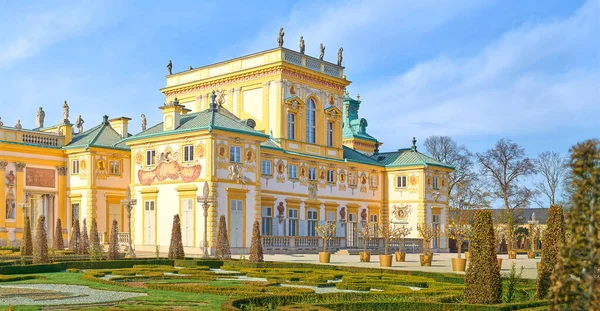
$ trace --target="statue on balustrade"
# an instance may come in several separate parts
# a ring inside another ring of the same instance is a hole
[[[69,119],[69,105],[68,105],[66,100],[64,101],[63,110],[63,121],[64,123],[68,123],[69,122],[68,117]]]
[[[319,59],[322,60],[323,60],[325,52],[325,47],[322,42],[320,45],[320,54]]]
[[[84,120],[83,120],[81,115],[79,115],[76,121],[76,125],[75,123],[77,130],[78,128],[79,133],[81,133],[83,132],[83,128]]]
[[[0,118],[0,126],[1,128],[4,124],[2,121],[1,116]]]
[[[142,114],[141,117],[141,123],[142,131],[145,131],[147,126],[147,122],[145,114]]]
[[[39,109],[37,113],[36,119],[36,123],[38,128],[43,128],[44,126],[45,112],[44,112],[42,107],[39,107]]]
[[[278,36],[278,46],[281,47],[283,46],[284,40],[284,33],[283,28],[280,28],[280,30]]]
[[[302,35],[300,38],[300,53],[303,54],[305,53],[305,43]]]
[[[337,65],[340,66],[342,65],[343,55],[342,56],[343,50],[343,49],[341,46],[338,51],[338,56]]]
[[[22,124],[21,126],[20,120],[18,120],[14,127],[16,129],[20,129],[18,130],[22,129]]]

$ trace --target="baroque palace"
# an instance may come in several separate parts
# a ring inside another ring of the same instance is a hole
[[[44,126],[44,111],[40,108],[35,129],[23,129],[19,122],[13,127],[0,123],[0,179],[6,181],[0,187],[0,241],[18,244],[23,234],[24,217],[46,216],[49,239],[55,234],[53,229],[58,218],[62,220],[64,238],[69,239],[71,225],[75,219],[97,220],[99,231],[105,242],[110,223],[116,218],[123,236],[128,237],[129,225],[126,208],[122,204],[128,185],[136,202],[131,213],[131,237],[136,250],[154,251],[157,244],[165,251],[169,245],[173,214],[180,214],[183,240],[187,253],[201,254],[206,229],[209,252],[214,252],[219,215],[226,215],[232,252],[241,252],[250,246],[252,224],[256,218],[261,221],[264,248],[292,251],[317,248],[319,241],[314,227],[325,222],[336,222],[336,238],[330,243],[337,249],[358,247],[357,227],[387,222],[413,227],[408,239],[419,239],[416,224],[429,223],[443,230],[447,222],[448,174],[453,168],[418,152],[415,139],[410,147],[390,152],[379,152],[380,141],[367,133],[368,121],[359,117],[360,97],[351,98],[345,90],[351,82],[345,77],[340,48],[337,65],[323,60],[324,48],[319,59],[305,55],[303,41],[299,53],[283,47],[283,34],[278,48],[174,74],[169,61],[165,88],[161,89],[167,103],[158,107],[162,111],[163,121],[148,128],[142,115],[142,131],[134,135],[129,134],[128,117],[98,118],[100,123],[84,131],[81,115],[73,125],[69,120],[69,105],[64,102],[62,119],[58,125]],[[205,221],[203,203],[197,199],[206,181],[208,185],[209,207]],[[439,251],[447,251],[447,239],[438,237],[431,246]]]

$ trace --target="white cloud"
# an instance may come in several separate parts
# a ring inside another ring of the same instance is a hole
[[[600,30],[600,1],[589,1],[571,16],[561,20],[544,21],[540,23],[523,25],[506,33],[494,42],[471,57],[453,58],[442,56],[416,65],[411,69],[386,81],[371,81],[362,99],[371,105],[375,104],[383,109],[364,109],[363,113],[377,121],[378,126],[369,129],[383,141],[393,142],[399,139],[403,141],[413,135],[423,137],[433,134],[455,135],[513,135],[517,133],[533,133],[550,130],[574,128],[588,124],[597,124],[597,116],[600,111],[600,42],[597,37]],[[388,130],[403,127],[403,138]]]

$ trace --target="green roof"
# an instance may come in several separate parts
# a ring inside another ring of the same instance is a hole
[[[382,164],[373,159],[366,155],[351,148],[344,146],[343,147],[343,158],[353,162],[357,162],[367,164],[381,166]]]
[[[252,135],[262,137],[268,137],[270,136],[256,130],[248,124],[252,123],[248,120],[240,120],[227,111],[223,108],[217,109],[209,109],[199,112],[181,115],[179,127],[173,130],[164,130],[163,122],[157,124],[144,131],[123,140],[123,142],[137,139],[175,134],[183,132],[187,132],[205,130],[211,131],[215,129]]]
[[[375,160],[382,165],[389,167],[412,166],[434,166],[451,169],[454,169],[454,167],[450,165],[445,164],[434,159],[411,148],[406,148],[393,152],[387,152],[375,154],[371,156],[371,159]]]
[[[71,142],[62,148],[68,149],[96,147],[103,148],[118,149],[129,150],[130,148],[120,143],[122,139],[121,135],[113,129],[108,121],[108,117],[104,115],[104,119],[102,123],[88,130],[78,134],[74,134]]]

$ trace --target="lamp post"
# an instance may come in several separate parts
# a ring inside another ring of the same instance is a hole
[[[129,250],[127,256],[129,258],[135,258],[136,256],[132,246],[131,227],[131,213],[133,206],[137,204],[137,200],[136,199],[132,199],[131,194],[131,192],[129,186],[127,186],[126,191],[126,195],[125,199],[121,200],[121,204],[124,205],[127,212],[128,218],[128,234],[129,232],[128,241],[128,246]]]
[[[207,223],[208,211],[211,201],[212,203],[212,199],[213,198],[209,197],[209,189],[208,182],[205,182],[203,188],[203,192],[202,196],[197,196],[197,202],[202,204],[204,219],[204,229],[203,252],[203,258],[207,258],[209,257],[208,252],[207,229]]]

